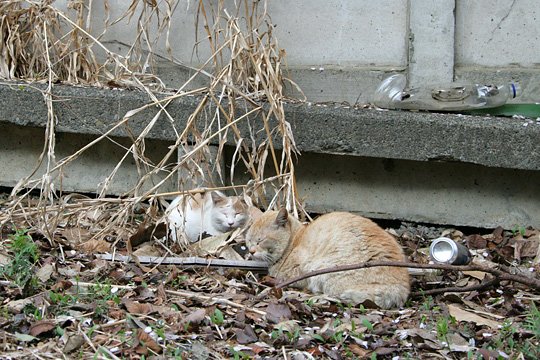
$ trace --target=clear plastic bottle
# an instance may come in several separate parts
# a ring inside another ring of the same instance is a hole
[[[401,74],[394,74],[387,78],[380,84],[375,93],[374,104],[379,107],[390,109],[432,110],[439,111],[455,111],[497,107],[520,95],[522,91],[518,83],[510,83],[498,86],[467,83],[453,83],[428,86],[424,88],[417,88],[405,89],[406,85],[406,77]]]

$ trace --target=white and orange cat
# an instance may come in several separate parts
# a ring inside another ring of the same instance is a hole
[[[192,196],[184,195],[179,196],[173,200],[165,212],[166,214],[172,239],[181,243],[191,242],[195,242],[201,239],[205,234],[211,236],[223,234],[245,225],[249,218],[250,207],[242,197],[238,196],[227,196],[218,191],[209,191],[211,192],[197,193]]]
[[[281,280],[288,279],[315,270],[370,261],[405,261],[403,250],[394,238],[370,220],[350,213],[336,212],[321,216],[309,224],[305,225],[287,213],[286,208],[279,211],[268,211],[253,222],[246,235],[246,245],[255,258],[269,262],[269,274]],[[410,291],[410,277],[406,268],[390,267],[373,267],[362,269],[318,275],[298,282],[292,285],[316,293],[322,293],[339,299],[343,302],[357,304],[370,300],[383,309],[401,307],[407,299]]]

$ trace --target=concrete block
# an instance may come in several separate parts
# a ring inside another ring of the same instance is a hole
[[[113,171],[124,155],[126,151],[123,147],[131,145],[127,139],[114,138],[100,142],[82,154],[59,172],[54,173],[56,190],[96,193],[101,191],[107,178]],[[23,178],[31,174],[37,164],[42,150],[45,137],[44,129],[25,126],[21,126],[0,122],[0,131],[2,138],[0,145],[0,166],[2,170],[0,178],[0,186],[14,187]],[[133,156],[128,156],[122,163],[117,172],[108,185],[106,194],[122,195],[134,187],[145,172],[139,173]],[[57,161],[69,156],[95,139],[95,136],[82,134],[57,133],[55,155]],[[168,149],[169,143],[157,140],[146,140],[145,153],[150,160],[156,162],[162,158]],[[149,179],[141,189],[148,189],[159,182],[167,173],[161,172]],[[163,192],[176,191],[175,183],[172,178],[159,189]],[[31,179],[40,179],[46,170],[45,162]]]
[[[309,210],[322,213],[338,210],[351,211],[375,218],[396,219],[439,224],[492,228],[500,226],[510,229],[518,225],[540,227],[540,172],[511,169],[490,168],[472,164],[425,162],[319,154],[303,154],[297,166],[297,184],[300,194],[304,197]]]
[[[511,230],[515,225],[540,227],[540,193],[537,185],[540,180],[540,171],[492,168],[479,165],[459,163],[427,162],[311,153],[304,153],[295,165],[297,189],[308,210],[315,213],[326,213],[332,211],[350,211],[372,218],[411,221],[445,225],[453,225],[492,228],[500,226]],[[238,170],[234,182],[241,183],[247,181],[247,177]]]
[[[540,123],[534,121],[528,126],[520,119],[404,111],[381,111],[326,104],[310,105],[290,103],[285,105],[285,112],[302,155],[296,168],[300,196],[305,197],[310,211],[348,210],[374,217],[483,227],[526,225],[539,226],[539,200],[538,183],[540,171]],[[147,95],[137,91],[118,91],[57,85],[54,89],[54,108],[58,117],[57,157],[68,155],[111,127],[129,111],[148,103]],[[0,185],[11,186],[29,172],[42,147],[43,130],[28,127],[44,127],[47,119],[46,107],[39,86],[14,86],[0,86],[0,124],[7,140],[0,146],[0,165],[5,169],[0,179]],[[73,169],[67,168],[64,173],[63,184],[65,190],[99,191],[98,185],[110,172],[123,152],[118,146],[105,143],[103,148],[97,148],[81,157]],[[189,115],[196,109],[199,98],[187,97],[173,101],[167,108],[174,121],[159,119],[147,139],[147,151],[160,159],[175,139],[173,128],[184,129]],[[114,193],[122,193],[134,185],[138,175],[133,163],[127,162],[115,180]],[[158,110],[151,106],[130,119],[128,124],[132,133],[138,136]],[[240,124],[240,131],[246,139],[250,139],[246,122]],[[127,131],[118,128],[112,135],[126,137]],[[175,191],[177,184],[173,184],[166,190]],[[257,135],[260,141],[265,135],[260,131]],[[234,146],[232,139],[228,137],[227,144]],[[62,134],[79,132],[87,135]],[[252,118],[252,124],[257,124],[258,119]],[[148,149],[155,143],[155,151]],[[275,141],[277,149],[281,141]]]
[[[303,152],[342,154],[358,156],[423,161],[439,161],[473,163],[490,167],[531,170],[540,170],[540,124],[524,127],[521,119],[405,111],[381,111],[369,109],[352,109],[345,106],[320,104],[311,106],[291,103],[284,106],[286,117],[291,124],[298,148]],[[101,89],[73,87],[58,85],[54,90],[55,101],[54,106],[58,118],[57,131],[62,132],[86,133],[98,135],[106,132],[129,111],[149,103],[147,95],[138,91],[114,91]],[[46,126],[47,109],[38,86],[14,86],[0,86],[0,122],[8,122],[19,125]],[[190,115],[195,109],[200,99],[193,97],[184,97],[174,101],[166,108],[175,121],[161,118],[147,135],[149,139],[175,141],[174,128],[179,131],[184,128]],[[156,107],[150,107],[134,116],[127,122],[131,132],[138,135],[146,127],[157,111]],[[244,122],[239,124],[240,131],[246,139],[250,139],[248,125]],[[129,134],[122,127],[111,134],[125,137]],[[258,132],[259,139],[265,137],[264,133]],[[237,116],[241,116],[242,112],[239,106]],[[279,148],[281,142],[276,140],[275,145]],[[230,136],[227,143],[234,144]],[[218,145],[217,139],[211,144]]]
[[[408,79],[410,87],[421,87],[427,84],[446,83],[453,81],[454,54],[454,0],[411,0],[409,10],[409,74]]]
[[[535,68],[538,72],[540,61],[540,53],[539,49],[540,29],[538,25],[538,18],[540,14],[540,1],[535,1],[476,0],[474,1],[456,1],[456,65],[467,66],[489,67],[493,71],[498,71],[493,67],[507,67],[512,66],[516,67]]]

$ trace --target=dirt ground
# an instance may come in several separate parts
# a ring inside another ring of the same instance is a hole
[[[364,305],[353,306],[288,288],[278,290],[272,287],[273,279],[261,273],[232,269],[163,265],[157,266],[100,259],[94,254],[114,250],[116,254],[128,254],[126,239],[104,238],[98,242],[70,245],[70,239],[88,236],[92,227],[79,223],[78,227],[63,226],[58,229],[53,243],[37,232],[7,224],[3,226],[0,256],[1,272],[0,359],[34,358],[41,359],[380,359],[534,359],[540,358],[540,290],[516,281],[495,281],[492,275],[479,271],[426,270],[413,276],[411,297],[403,309],[381,310]],[[538,279],[540,233],[537,229],[517,228],[505,231],[501,228],[488,230],[447,228],[395,222],[387,230],[402,244],[410,261],[423,264],[429,263],[428,249],[432,239],[444,235],[468,246],[475,263],[497,268],[517,276]],[[479,286],[479,290],[461,292],[464,287]]]

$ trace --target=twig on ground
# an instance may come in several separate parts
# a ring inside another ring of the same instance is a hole
[[[459,287],[448,287],[432,289],[427,290],[423,290],[411,293],[411,297],[422,297],[428,295],[433,295],[446,293],[451,292],[464,292],[479,291],[483,291],[491,288],[499,284],[500,280],[496,277],[491,279],[490,279],[479,284],[469,286]]]
[[[210,296],[202,295],[197,293],[185,291],[181,291],[165,290],[167,294],[192,298],[201,300],[212,301],[220,304],[227,305],[238,308],[248,311],[256,313],[260,315],[266,315],[266,312],[261,310],[256,309],[240,304],[234,302],[226,299]]]
[[[242,309],[262,315],[266,315],[266,312],[257,309],[251,308],[245,305],[239,304],[227,299],[221,298],[214,296],[210,296],[202,295],[198,293],[187,291],[165,290],[167,294],[173,295],[206,301],[210,301],[221,304],[226,305],[233,307]],[[94,283],[82,282],[78,282],[75,280],[71,281],[77,286],[84,287],[88,287],[97,286],[98,284]],[[120,289],[127,289],[131,290],[137,287],[136,286],[128,285],[111,285]],[[157,291],[157,289],[148,287],[152,291]]]
[[[517,282],[528,286],[537,290],[540,290],[540,280],[533,278],[511,274],[499,269],[490,268],[479,265],[460,265],[438,264],[422,264],[406,262],[386,261],[375,261],[371,262],[361,263],[316,270],[276,284],[276,288],[282,288],[307,278],[323,274],[346,271],[361,269],[366,268],[384,266],[429,269],[436,269],[458,271],[480,271],[494,275],[499,281],[507,280]]]

